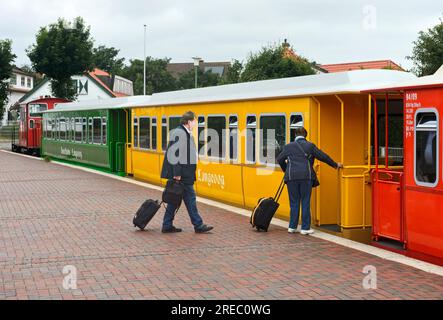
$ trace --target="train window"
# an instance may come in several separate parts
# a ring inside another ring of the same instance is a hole
[[[150,118],[146,117],[140,117],[139,120],[139,138],[140,148],[143,149],[150,149]]]
[[[107,144],[107,119],[106,117],[102,117],[102,144],[105,145]]]
[[[169,130],[168,135],[168,140],[169,142],[170,138],[172,131],[180,125],[180,121],[181,117],[169,117],[168,130]]]
[[[246,127],[246,160],[247,163],[255,163],[256,161],[256,129],[257,125],[256,121],[256,117],[255,115],[253,116],[247,116]]]
[[[92,144],[93,142],[93,118],[88,118],[88,128],[89,126],[88,133],[88,143]]]
[[[49,120],[48,119],[44,119],[42,120],[43,128],[42,127],[43,132],[42,137],[46,139],[48,138],[48,124]]]
[[[67,127],[66,123],[66,119],[64,118],[60,118],[59,123],[59,127],[60,139],[61,141],[65,141],[66,139]]]
[[[437,184],[438,168],[437,170],[438,156],[438,121],[436,112],[427,110],[416,112],[415,123],[415,178],[418,185],[433,187]]]
[[[152,127],[151,132],[152,142],[151,144],[152,150],[157,150],[157,118],[155,117],[152,118],[152,124],[151,122]]]
[[[133,119],[133,137],[134,141],[133,144],[133,148],[139,148],[139,142],[138,123],[138,119],[135,115]]]
[[[304,126],[304,122],[303,117],[301,114],[292,114],[290,118],[290,142],[296,141],[295,140],[295,129],[299,127],[303,127]]]
[[[277,164],[276,159],[282,150],[286,142],[286,120],[284,115],[265,115],[260,117],[260,146],[262,151],[260,153],[260,163],[268,163]]]
[[[31,119],[30,119],[29,123],[29,127],[30,129],[34,129],[35,125],[35,120]]]
[[[83,118],[82,127],[82,141],[83,143],[87,143],[87,119],[85,118]]]
[[[226,142],[226,136],[225,138],[226,130],[226,116],[208,116],[207,147],[207,151],[208,157],[225,158]]]
[[[180,125],[180,121],[181,117],[170,117],[169,120],[169,131],[171,131]]]
[[[53,129],[52,136],[53,139],[56,140],[58,139],[58,123],[57,119],[53,119],[52,122]]]
[[[59,119],[57,118],[56,117],[55,122],[54,135],[54,139],[57,140],[59,140]]]
[[[164,116],[162,119],[162,150],[165,151],[167,147],[167,120]]]
[[[199,156],[204,156],[205,154],[205,139],[206,141],[205,134],[205,117],[203,116],[199,116],[198,119],[198,150]]]
[[[69,141],[70,139],[70,118],[66,118],[66,141]]]
[[[93,120],[93,144],[101,144],[102,139],[101,132],[101,118],[94,117]]]
[[[82,140],[82,133],[83,129],[82,125],[81,118],[75,118],[75,141],[77,142],[81,142]]]
[[[229,119],[229,158],[232,160],[238,160],[238,117],[236,116],[230,116]]]
[[[47,111],[48,107],[47,104],[30,104],[29,107],[29,112],[31,117],[40,117],[42,116],[42,112]]]
[[[71,118],[70,135],[71,135],[70,140],[74,142],[75,140],[75,129],[76,131],[75,124],[75,118]]]

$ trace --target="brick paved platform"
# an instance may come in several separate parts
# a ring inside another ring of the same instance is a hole
[[[145,198],[160,198],[160,192],[95,174],[6,153],[0,151],[0,299],[404,299],[443,299],[443,277],[380,258],[313,237],[289,234],[283,228],[272,226],[269,233],[258,233],[252,230],[247,217],[199,203],[199,208],[206,223],[215,225],[214,231],[209,234],[195,234],[185,210],[180,210],[174,223],[185,231],[177,234],[162,234],[160,230],[164,209],[160,210],[145,232],[137,231],[131,224],[133,214]],[[377,289],[365,290],[362,285],[363,269],[367,264],[377,267]],[[78,273],[77,290],[63,289],[63,268],[68,265],[75,266]]]

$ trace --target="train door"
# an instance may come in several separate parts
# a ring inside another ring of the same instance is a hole
[[[365,231],[360,234],[360,230],[370,227],[371,221],[370,211],[369,162],[368,156],[370,143],[368,101],[368,95],[350,94],[348,95],[335,95],[316,97],[314,99],[313,109],[317,111],[317,117],[312,117],[313,128],[318,127],[317,140],[313,139],[317,146],[325,152],[333,159],[344,164],[344,170],[336,170],[324,163],[316,162],[316,168],[320,182],[320,186],[315,192],[315,207],[314,220],[319,227],[327,231],[340,233],[344,236],[369,242],[369,233]]]
[[[127,130],[126,121],[126,113],[122,110],[112,110],[108,112],[108,119],[109,125],[107,130],[110,136],[110,156],[112,163],[112,170],[119,175],[124,176],[126,173],[126,157],[125,155]]]
[[[413,115],[408,113],[403,116],[403,100],[398,97],[391,97],[386,94],[383,96],[372,96],[373,106],[373,162],[375,167],[372,171],[371,177],[372,187],[372,216],[373,223],[372,234],[372,238],[377,241],[381,238],[387,240],[392,240],[404,247],[406,243],[404,205],[404,175],[403,158],[404,142],[403,131],[404,118],[407,126],[411,123]]]
[[[134,126],[132,114],[132,110],[130,108],[129,110],[125,109],[125,114],[126,118],[125,122],[126,126],[126,141],[125,145],[126,165],[126,173],[130,175],[134,174],[133,173],[132,149],[133,143],[132,136],[133,138],[133,130]]]

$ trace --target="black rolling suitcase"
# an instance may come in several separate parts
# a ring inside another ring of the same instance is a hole
[[[273,217],[279,206],[278,201],[284,188],[285,184],[283,179],[279,187],[275,196],[274,197],[264,198],[259,199],[259,200],[251,215],[250,222],[253,228],[257,228],[257,231],[263,231],[267,232],[268,228]]]
[[[150,200],[146,200],[138,210],[135,215],[133,219],[133,222],[134,226],[140,228],[142,231],[155,215],[159,209],[161,205],[161,203],[160,203],[156,200],[148,199]]]

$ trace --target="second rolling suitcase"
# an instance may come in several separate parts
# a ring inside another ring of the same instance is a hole
[[[138,210],[135,215],[133,219],[133,223],[135,227],[139,227],[142,231],[155,215],[159,209],[161,204],[156,200],[148,199],[150,200],[146,200]]]
[[[259,199],[257,206],[253,210],[250,220],[251,226],[257,228],[257,231],[267,231],[269,227],[271,221],[273,217],[279,206],[278,201],[284,188],[285,183],[283,179],[279,187],[275,196],[274,197],[264,198]]]

